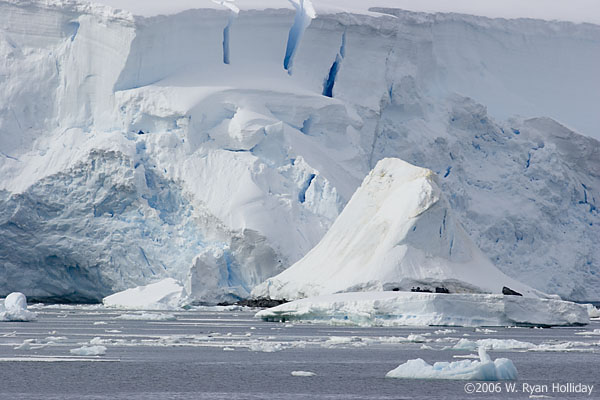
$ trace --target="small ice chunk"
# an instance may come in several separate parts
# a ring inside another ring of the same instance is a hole
[[[234,351],[235,349],[231,347],[223,347],[223,351]]]
[[[19,321],[23,322],[36,320],[38,316],[34,313],[27,310],[27,302],[26,297],[23,293],[17,292],[13,292],[6,297],[3,305],[0,305],[0,322],[5,321]]]
[[[267,342],[254,342],[249,345],[249,349],[250,351],[261,352],[275,352],[283,350],[283,346],[279,343]]]
[[[115,319],[130,320],[141,320],[162,321],[172,321],[176,320],[175,315],[168,313],[148,313],[145,312],[141,313],[128,313],[117,316]]]
[[[37,350],[45,347],[49,345],[47,343],[41,344],[35,339],[25,339],[23,343],[13,349],[18,350]]]
[[[408,341],[410,342],[419,343],[423,343],[431,341],[431,340],[426,338],[424,335],[416,334],[409,334],[407,338]]]
[[[103,355],[105,354],[107,349],[105,346],[98,345],[96,346],[83,346],[79,348],[73,349],[70,350],[70,353],[75,355],[84,356],[94,356]]]
[[[297,370],[299,371],[292,371],[291,374],[292,376],[305,377],[311,377],[317,375],[313,372],[307,371],[303,371]]]
[[[586,307],[588,314],[590,318],[599,318],[600,316],[600,309],[595,306],[592,304],[584,304],[585,308]]]
[[[440,329],[435,331],[434,334],[438,335],[442,335],[454,333],[458,332],[454,329]]]
[[[475,332],[480,333],[489,334],[493,333],[497,333],[497,331],[495,330],[484,328],[475,328]]]
[[[597,336],[596,335],[600,336],[600,329],[595,329],[592,331],[588,331],[576,332],[575,335],[593,336]]]
[[[505,358],[499,358],[493,361],[491,360],[484,347],[479,347],[479,360],[465,360],[450,362],[437,362],[431,365],[421,359],[417,359],[409,360],[405,363],[390,371],[386,374],[386,378],[423,379],[475,380],[484,381],[511,380],[517,379],[517,370],[512,361]]]

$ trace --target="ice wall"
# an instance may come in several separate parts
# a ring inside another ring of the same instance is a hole
[[[593,300],[598,281],[599,253],[594,243],[600,224],[595,202],[599,192],[598,142],[572,131],[593,135],[600,118],[592,109],[600,102],[600,84],[598,80],[600,28],[596,25],[528,20],[499,20],[450,14],[426,14],[376,8],[367,13],[318,12],[295,44],[292,75],[283,66],[288,39],[297,14],[294,9],[241,9],[233,25],[229,25],[231,11],[220,5],[145,18],[87,2],[10,1],[0,3],[0,183],[2,207],[0,225],[0,292],[23,291],[29,296],[97,299],[112,291],[173,276],[200,293],[205,289],[195,256],[231,251],[236,240],[261,247],[260,254],[273,254],[259,265],[236,259],[243,282],[216,281],[244,289],[220,292],[240,297],[255,284],[301,258],[319,241],[372,166],[382,157],[393,156],[436,171],[452,205],[476,242],[503,271],[539,289],[572,298]],[[224,63],[223,31],[228,26],[229,64]],[[226,277],[228,262],[210,263]],[[333,70],[331,90],[322,95]],[[527,116],[500,121],[515,114]]]

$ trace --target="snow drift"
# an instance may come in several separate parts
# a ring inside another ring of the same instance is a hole
[[[82,1],[8,0],[0,4],[0,223],[0,295],[16,291],[47,301],[97,301],[112,293],[167,278],[177,279],[200,301],[230,301],[247,296],[254,286],[300,260],[324,235],[365,176],[382,157],[397,157],[436,172],[450,203],[469,234],[502,271],[540,290],[579,300],[597,300],[600,259],[596,238],[600,236],[600,217],[596,203],[600,189],[599,142],[577,134],[597,135],[600,82],[599,26],[525,19],[505,20],[454,14],[418,13],[389,8],[391,1],[309,3],[243,2],[234,22],[229,2],[107,2],[134,12]]]
[[[397,292],[388,292],[351,292],[307,298],[283,304],[257,313],[256,317],[268,321],[299,321],[366,326],[440,325],[455,326],[560,326],[585,325],[590,323],[586,308],[575,303],[558,300],[486,294],[448,294]]]
[[[510,287],[528,297],[537,296],[538,292],[500,272],[474,244],[456,219],[432,171],[411,165],[401,160],[388,158],[380,161],[363,182],[325,236],[305,257],[286,270],[255,288],[252,295],[279,299],[295,299],[346,291],[395,289],[408,290],[417,286],[424,290],[435,291],[436,287],[447,289],[452,293],[501,293],[504,286]]]

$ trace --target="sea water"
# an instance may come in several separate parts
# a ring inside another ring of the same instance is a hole
[[[365,399],[417,399],[564,398],[600,398],[600,336],[579,334],[600,328],[600,322],[592,322],[588,327],[543,329],[521,328],[490,328],[486,330],[456,327],[399,327],[395,328],[334,326],[319,324],[289,324],[263,322],[252,317],[257,310],[201,308],[177,312],[131,311],[108,309],[101,306],[37,306],[38,321],[26,323],[0,323],[0,399]],[[421,358],[431,364],[438,361],[455,361],[474,356],[478,352],[453,348],[460,339],[510,339],[535,344],[535,348],[516,350],[488,351],[492,359],[502,357],[512,359],[518,371],[518,381],[466,386],[472,382],[384,378],[386,373],[410,359]],[[69,350],[93,345],[106,347],[106,354],[98,356],[75,356]],[[594,386],[591,394],[573,392],[576,384]],[[315,376],[292,376],[293,371],[313,372]]]

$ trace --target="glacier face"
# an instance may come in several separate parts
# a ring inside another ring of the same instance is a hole
[[[0,239],[0,294],[18,290],[32,297],[95,300],[114,291],[168,277],[182,280],[191,296],[209,302],[246,296],[252,287],[300,259],[321,239],[369,170],[383,157],[397,157],[437,172],[451,205],[475,242],[505,273],[538,289],[573,299],[596,300],[600,257],[595,241],[600,235],[600,218],[595,204],[600,188],[599,143],[574,132],[597,135],[600,84],[595,71],[600,70],[600,29],[597,25],[529,20],[499,20],[452,14],[424,14],[384,8],[361,14],[319,11],[299,36],[292,31],[298,12],[290,9],[242,9],[230,25],[231,10],[220,5],[145,18],[87,2],[21,1],[0,2]],[[283,68],[288,39],[296,37],[292,70]],[[224,29],[228,27],[228,64],[224,63]]]

